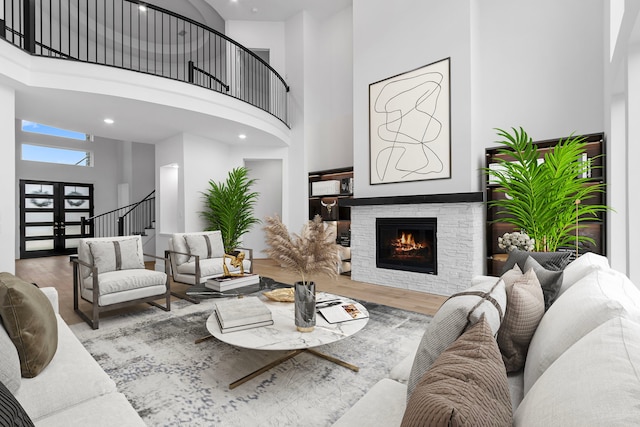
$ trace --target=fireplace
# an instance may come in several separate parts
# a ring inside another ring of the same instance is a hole
[[[437,218],[376,218],[376,266],[380,268],[400,270],[437,275]]]

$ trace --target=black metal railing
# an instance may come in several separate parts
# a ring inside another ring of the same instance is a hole
[[[146,230],[154,228],[155,216],[155,190],[139,202],[115,209],[105,213],[88,218],[82,217],[81,222],[82,237],[105,237],[135,235],[144,235]]]
[[[263,60],[246,48],[213,29],[167,10],[136,0],[4,0],[4,29],[0,37],[34,55],[81,61],[141,72],[194,84],[242,100],[275,116],[288,126],[287,105],[289,87],[281,76]]]

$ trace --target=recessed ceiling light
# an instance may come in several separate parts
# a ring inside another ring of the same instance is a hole
[[[237,136],[241,139],[246,139],[247,137],[248,136],[244,134],[240,134]]]
[[[139,5],[139,11],[142,12],[146,12],[147,10],[146,6],[142,5]]]
[[[104,123],[109,124],[113,124],[114,122],[114,120],[110,118],[105,118],[104,121]]]

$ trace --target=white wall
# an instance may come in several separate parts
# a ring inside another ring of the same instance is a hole
[[[583,134],[604,131],[604,74],[603,57],[604,41],[603,2],[599,0],[543,0],[534,2],[506,0],[483,0],[477,10],[477,60],[471,82],[477,90],[477,97],[473,101],[473,113],[478,115],[478,127],[473,132],[478,154],[482,154],[482,148],[495,145],[495,128],[507,129],[522,126],[535,141],[567,136],[572,133]]]
[[[15,125],[14,121],[15,113],[15,93],[13,89],[0,84],[0,126],[0,139],[2,146],[2,151],[7,159],[13,159],[15,155]],[[0,271],[15,273],[15,261],[17,253],[15,243],[15,239],[17,227],[16,222],[16,214],[14,209],[2,209],[0,212]],[[7,161],[0,170],[0,199],[7,201],[15,200],[17,189],[15,170],[15,162]]]
[[[286,70],[285,65],[285,26],[284,22],[237,21],[232,20],[227,20],[225,34],[232,39],[249,49],[269,50],[270,66],[273,68],[286,80],[285,73]]]
[[[354,184],[356,197],[427,194],[477,191],[471,180],[475,169],[470,148],[471,135],[470,76],[471,72],[470,55],[470,12],[469,1],[406,0],[393,5],[383,0],[353,0],[353,94]],[[371,186],[369,182],[369,126],[368,107],[369,84],[451,57],[451,130],[452,178],[396,184],[386,184]]]
[[[324,20],[314,22],[314,46],[307,47],[306,51],[314,53],[309,58],[316,63],[309,71],[307,78],[309,82],[305,89],[307,104],[305,126],[305,143],[307,147],[307,166],[310,171],[314,171],[353,166],[354,151],[353,146],[353,34],[352,29],[353,9],[350,7]]]

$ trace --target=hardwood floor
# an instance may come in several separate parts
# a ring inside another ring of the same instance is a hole
[[[335,280],[322,276],[314,278],[317,290],[328,292],[430,315],[434,314],[447,297],[355,281],[347,276],[340,276]],[[68,256],[51,257],[16,260],[16,275],[26,281],[36,283],[41,287],[52,286],[58,290],[59,295],[60,315],[69,325],[82,322],[81,318],[73,311],[73,283],[72,276],[73,268]],[[270,259],[255,259],[254,264],[254,272],[284,283],[292,283],[298,279],[296,275],[278,265]],[[185,290],[189,286],[172,282],[172,289],[179,291]],[[128,311],[147,308],[147,304],[125,309]],[[81,309],[88,311],[89,304],[82,302]],[[104,313],[104,316],[120,314],[120,312]]]

